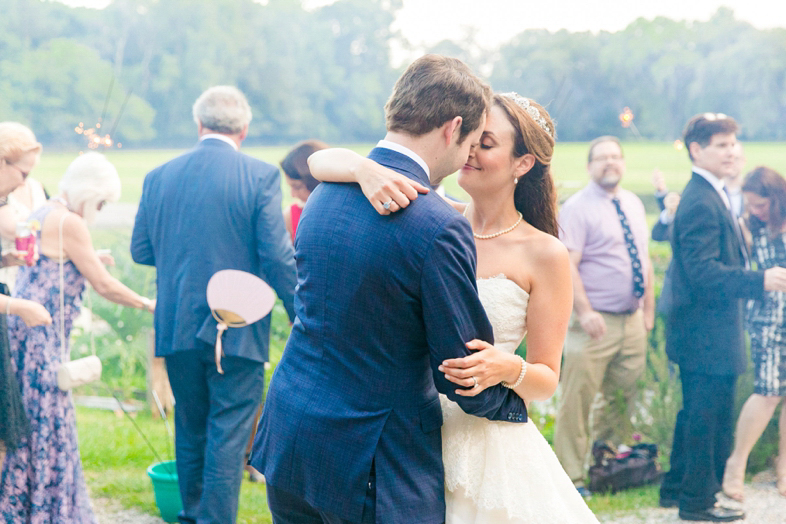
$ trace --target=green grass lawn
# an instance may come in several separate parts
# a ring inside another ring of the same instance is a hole
[[[118,415],[109,411],[77,407],[77,414],[80,451],[87,481],[93,496],[111,499],[122,506],[157,515],[151,480],[146,473],[147,467],[156,461],[153,454],[132,424],[122,413]],[[241,492],[238,523],[270,524],[272,520],[266,504],[265,486],[244,481]],[[148,411],[137,415],[134,419],[163,460],[169,460],[171,451],[167,443],[168,437],[163,421],[152,419]]]
[[[156,461],[152,452],[128,419],[124,415],[102,410],[77,407],[80,451],[87,480],[93,496],[111,499],[126,508],[131,508],[158,516],[151,481],[146,472],[147,467]],[[594,495],[588,502],[591,509],[601,517],[658,506],[658,489],[655,485],[631,490],[612,495]],[[240,497],[238,523],[252,524],[270,524],[272,520],[266,504],[265,486],[251,483],[244,479]],[[165,460],[169,460],[171,451],[168,447],[166,430],[163,421],[152,419],[148,411],[137,415],[135,420],[158,453]]]
[[[622,185],[640,195],[650,195],[652,191],[651,177],[654,168],[662,170],[670,189],[681,190],[687,182],[690,172],[690,164],[685,149],[677,150],[672,143],[648,142],[630,142],[624,144],[627,167],[627,174]],[[107,156],[117,167],[123,183],[122,202],[137,202],[141,194],[142,184],[145,174],[155,167],[179,155],[186,150],[151,149],[147,150],[115,149],[106,152]],[[552,170],[560,191],[562,199],[584,185],[587,179],[586,168],[587,143],[557,143],[554,155]],[[39,164],[33,173],[51,193],[56,193],[58,181],[68,164],[79,152],[54,152],[44,151]],[[745,145],[747,160],[746,171],[760,165],[767,165],[777,170],[786,172],[786,147],[778,143],[750,143]],[[244,147],[244,152],[276,165],[285,156],[288,146]],[[466,198],[465,193],[458,187],[455,176],[445,180],[446,189],[453,195]],[[367,154],[374,144],[355,144],[348,147],[362,154]],[[286,204],[290,199],[287,187],[282,185]]]

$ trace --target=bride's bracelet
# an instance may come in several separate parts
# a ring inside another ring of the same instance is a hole
[[[521,363],[521,370],[519,375],[515,383],[509,385],[506,381],[501,381],[501,385],[507,388],[512,389],[518,387],[521,383],[527,371],[528,364],[520,355],[516,355],[519,359]]]

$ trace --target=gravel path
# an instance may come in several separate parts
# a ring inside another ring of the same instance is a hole
[[[746,513],[746,518],[740,522],[752,524],[786,524],[786,498],[779,495],[775,486],[775,476],[773,471],[765,471],[755,476],[750,483],[745,485],[745,501],[741,506],[733,501],[726,499],[727,505],[735,507],[742,507]],[[660,524],[683,523],[687,522],[679,519],[677,509],[650,508],[600,519],[603,524]]]
[[[137,203],[116,202],[108,206],[96,215],[96,221],[94,227],[99,228],[126,228],[130,230],[134,226],[134,221],[138,207]]]
[[[134,509],[123,509],[113,500],[106,498],[91,497],[91,500],[96,518],[99,524],[164,524],[163,520],[157,516],[152,516]]]
[[[743,507],[747,515],[745,520],[737,522],[752,524],[786,524],[786,498],[779,495],[775,487],[775,477],[773,471],[765,471],[755,476],[750,484],[746,484],[746,500]],[[100,524],[163,524],[162,519],[131,509],[121,509],[116,502],[106,498],[93,498],[92,500],[97,519]],[[598,519],[604,524],[685,524],[678,517],[676,509],[649,508],[623,514]],[[728,505],[733,505],[734,501],[730,501]]]

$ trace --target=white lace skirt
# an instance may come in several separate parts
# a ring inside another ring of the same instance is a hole
[[[444,423],[442,428],[447,510],[446,524],[581,524],[598,522],[564,471],[548,443],[531,421],[524,424],[492,421],[465,414],[458,405],[441,395]]]

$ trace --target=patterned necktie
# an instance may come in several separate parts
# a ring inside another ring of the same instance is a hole
[[[626,216],[622,210],[619,199],[615,197],[611,199],[614,204],[622,227],[627,249],[629,253],[631,261],[633,277],[633,293],[636,298],[642,297],[645,291],[642,267],[638,254],[638,250],[636,246],[635,241]]]

